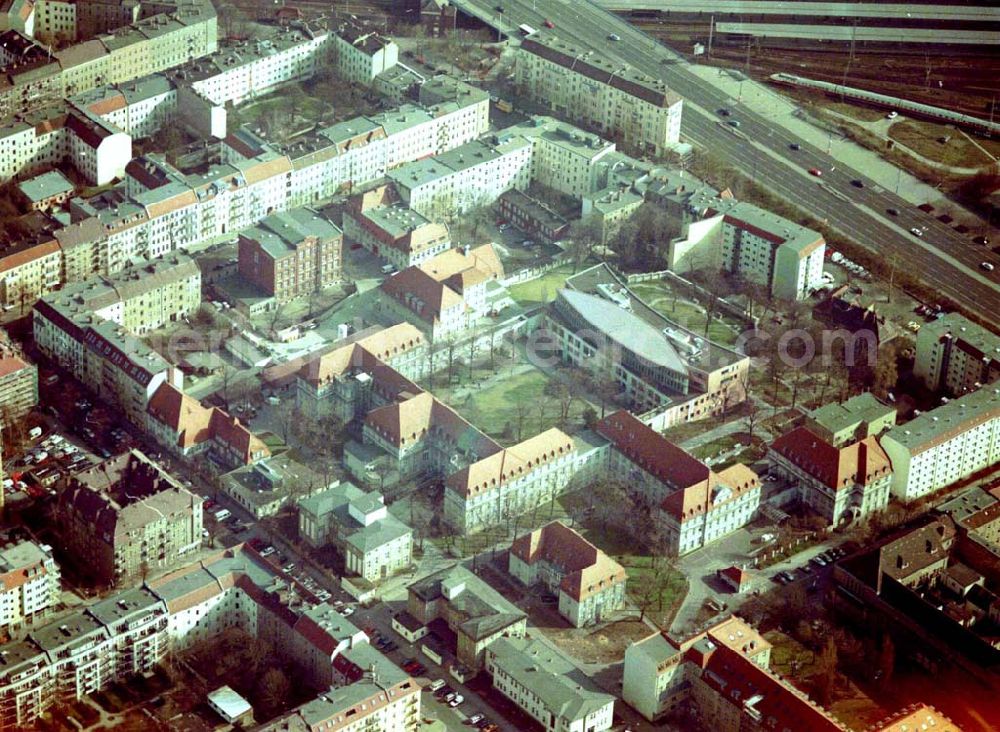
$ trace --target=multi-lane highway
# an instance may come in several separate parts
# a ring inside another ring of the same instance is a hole
[[[917,277],[945,297],[996,325],[1000,323],[1000,259],[986,247],[973,244],[969,236],[960,234],[864,176],[749,109],[687,70],[685,60],[630,24],[587,0],[452,0],[461,10],[508,34],[514,35],[523,22],[539,29],[548,19],[559,36],[590,46],[649,75],[661,78],[685,100],[681,134],[688,140],[724,158],[762,184],[866,248],[896,262],[900,270]],[[729,119],[739,119],[739,130],[723,123],[718,110],[729,109]],[[997,270],[989,274],[978,267],[983,260],[997,264]],[[814,168],[822,172],[822,177],[811,176],[808,171]],[[909,232],[914,227],[924,232],[919,238]],[[860,181],[864,188],[858,188],[852,181]]]

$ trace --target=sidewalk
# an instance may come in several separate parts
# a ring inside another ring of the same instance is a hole
[[[812,120],[806,110],[771,87],[725,69],[691,64],[686,68],[699,77],[731,95],[733,101],[747,106],[753,111],[790,131],[821,150],[830,150],[831,157],[865,174],[888,190],[897,192],[899,196],[915,204],[938,201],[944,198],[939,191],[893,165],[874,152],[825,129],[822,122]],[[954,208],[955,203],[949,200],[948,204]],[[716,110],[704,110],[713,114]]]

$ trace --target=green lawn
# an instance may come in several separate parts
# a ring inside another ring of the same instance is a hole
[[[520,421],[520,440],[559,424],[561,406],[558,399],[545,395],[544,390],[550,379],[544,372],[532,369],[498,381],[485,388],[458,399],[450,398],[445,390],[438,389],[439,396],[470,422],[495,438],[502,438],[506,443],[519,440],[517,429]],[[569,409],[569,422],[581,421],[586,404],[575,398]],[[510,432],[503,435],[509,426]]]
[[[706,318],[704,310],[697,304],[678,298],[675,302],[671,289],[660,283],[640,283],[630,287],[645,303],[665,317],[687,328],[700,335],[704,334]],[[722,320],[713,319],[709,327],[708,336],[711,341],[728,346],[735,345],[740,331],[739,325],[726,319]]]
[[[573,275],[572,266],[567,265],[546,273],[540,277],[530,281],[514,285],[508,289],[512,298],[517,302],[524,305],[554,301],[557,291],[564,285],[566,279]]]
[[[683,573],[673,568],[662,570],[667,576],[659,580],[661,587],[659,598],[653,602],[646,612],[647,616],[661,628],[669,628],[674,616],[686,597],[689,588],[688,581]],[[635,600],[640,597],[645,587],[649,586],[650,582],[656,582],[655,571],[652,567],[652,558],[632,555],[621,555],[613,558],[625,567],[628,578],[627,589]]]

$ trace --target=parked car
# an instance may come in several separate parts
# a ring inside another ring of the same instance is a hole
[[[816,168],[811,168],[808,172],[812,175],[818,177],[822,177],[822,172],[820,169]]]
[[[923,233],[922,229],[915,227],[910,228],[910,233],[918,237],[922,237]]]
[[[798,143],[791,143],[790,146],[789,146],[791,150],[796,151],[800,150],[801,148],[800,144]]]

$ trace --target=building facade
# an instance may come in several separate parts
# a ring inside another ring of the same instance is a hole
[[[892,494],[905,503],[934,492],[1000,461],[1000,388],[992,384],[940,406],[890,430],[881,437],[880,444],[890,459],[893,473]]]
[[[873,435],[845,445],[836,446],[805,427],[798,427],[775,440],[768,453],[777,473],[797,483],[800,499],[811,509],[833,526],[865,519],[872,514],[883,511],[888,504],[892,479],[892,468],[888,457]]]
[[[615,697],[601,691],[572,664],[541,641],[518,638],[501,638],[490,645],[485,652],[485,668],[490,675],[493,687],[509,699],[544,728],[548,732],[601,732],[611,729]]]
[[[2,586],[0,593],[0,632],[8,634],[43,617],[61,603],[61,576],[59,567],[53,558],[51,546],[38,544],[32,541],[22,540],[0,546],[0,579]]]
[[[624,607],[627,577],[624,568],[574,531],[556,521],[513,541],[508,560],[508,571],[523,584],[530,586],[540,583],[557,596],[560,614],[577,628],[604,621]]]
[[[310,209],[294,209],[287,212],[275,214],[264,219],[256,226],[242,232],[239,238],[239,272],[246,279],[282,305],[294,299],[312,294],[341,281],[342,249],[343,238],[340,229]]]
[[[365,493],[351,483],[338,483],[323,491],[298,501],[300,534],[307,543],[318,548],[333,543],[343,554],[347,571],[360,576],[370,582],[379,582],[412,564],[412,530],[388,512],[381,493]]]
[[[0,424],[7,427],[24,418],[38,402],[38,374],[35,364],[30,364],[6,345],[0,344]]]
[[[970,321],[959,313],[947,313],[942,317],[923,325],[917,335],[914,368],[914,373],[932,391],[945,393],[951,396],[960,396],[1000,378],[1000,336]]]
[[[176,566],[185,560],[187,555],[200,547],[202,538],[202,499],[190,492],[141,452],[132,450],[72,476],[66,488],[60,494],[57,512],[60,517],[59,535],[76,555],[86,559],[81,569],[103,583],[114,585],[144,580],[147,575]]]
[[[515,83],[519,91],[538,103],[544,104],[555,114],[569,118],[585,127],[590,127],[635,150],[666,155],[679,140],[683,100],[659,80],[651,78],[611,59],[603,57],[599,51],[577,46],[558,37],[555,32],[542,30],[523,40],[518,50],[515,71]]]

